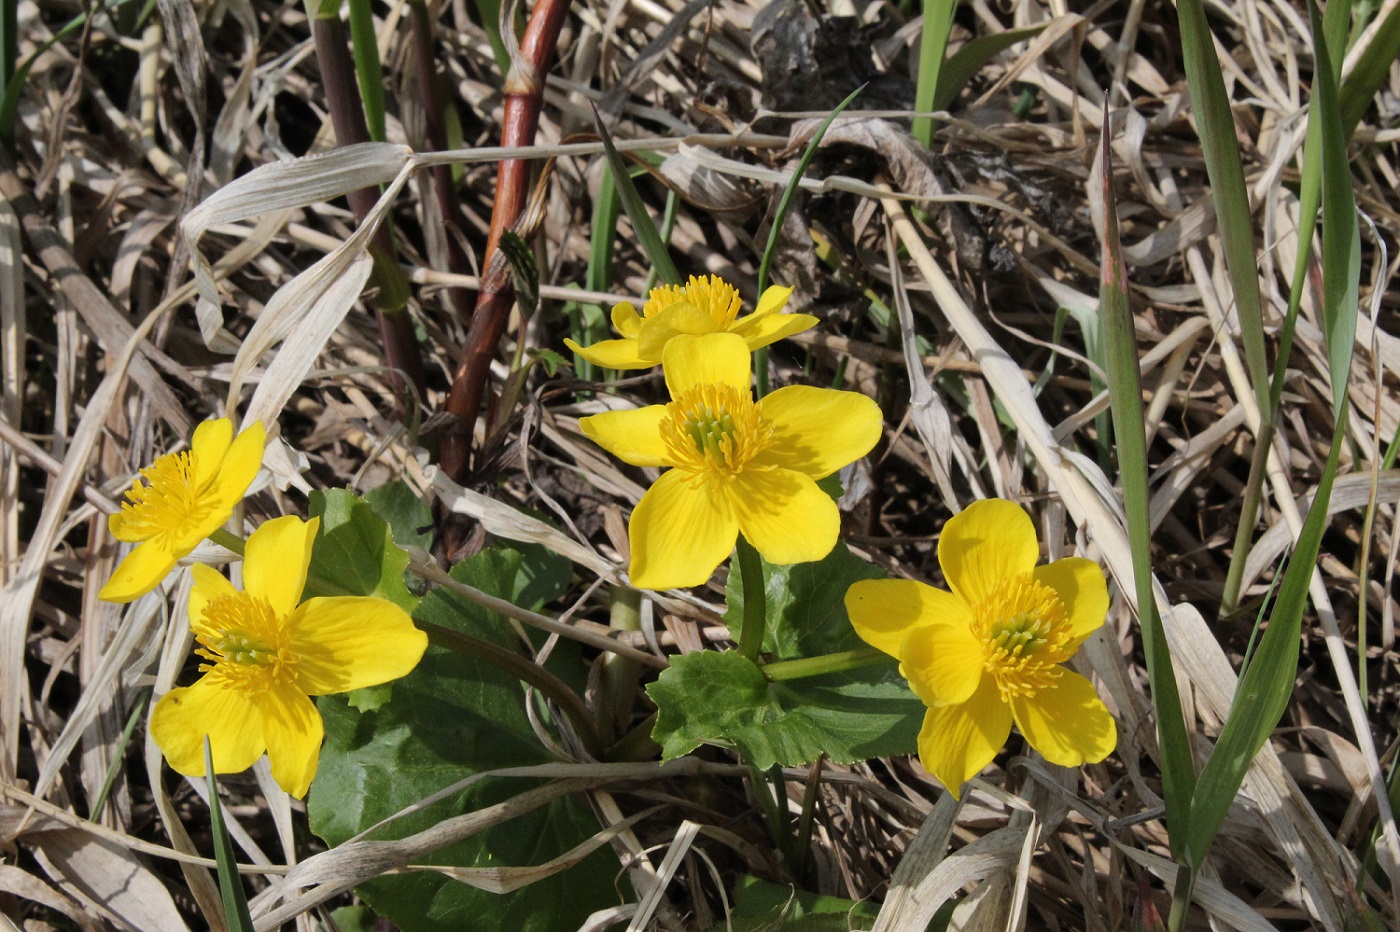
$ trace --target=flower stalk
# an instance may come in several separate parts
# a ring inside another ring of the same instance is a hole
[[[808,678],[852,670],[874,665],[888,663],[890,656],[872,646],[812,657],[783,661],[763,665],[759,668],[770,682],[777,682]]]
[[[761,560],[758,553],[742,534],[737,539],[737,555],[744,596],[744,618],[738,646],[740,654],[751,661],[757,662],[763,646],[767,621],[765,583]]]

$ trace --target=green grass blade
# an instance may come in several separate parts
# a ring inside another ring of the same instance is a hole
[[[1341,121],[1344,138],[1350,139],[1365,112],[1388,75],[1391,67],[1400,55],[1400,5],[1391,7],[1385,21],[1376,33],[1374,39],[1360,56],[1352,73],[1343,83],[1340,90]],[[1329,47],[1335,50],[1335,56],[1340,62],[1341,56],[1338,46],[1332,43],[1329,32]],[[1332,3],[1328,3],[1326,17],[1332,16]]]
[[[964,45],[955,53],[944,61],[938,73],[937,84],[929,110],[946,110],[954,101],[961,90],[992,58],[1020,42],[1036,38],[1045,28],[1046,23],[1033,26],[1013,29],[977,37]]]
[[[370,0],[349,0],[349,20],[355,69],[368,130],[372,141],[386,142],[384,82]]]
[[[1201,865],[1254,758],[1280,721],[1292,694],[1297,665],[1302,616],[1308,601],[1308,590],[1327,523],[1330,497],[1341,451],[1345,444],[1345,408],[1333,434],[1331,450],[1314,498],[1285,571],[1270,622],[1241,681],[1225,725],[1202,772],[1193,798],[1189,824],[1188,855],[1191,865]]]
[[[827,131],[834,120],[864,89],[864,84],[850,94],[830,112],[814,134],[803,154],[778,203],[760,264],[758,276],[758,293],[760,297],[768,287],[770,273],[785,218],[801,182]],[[753,358],[757,397],[762,398],[768,392],[767,347],[756,349]]]
[[[915,110],[922,113],[933,110],[957,0],[923,0],[923,20],[920,40]],[[913,137],[926,147],[930,145],[933,131],[933,119],[921,116],[913,119],[912,130]]]
[[[1337,48],[1339,58],[1345,46],[1345,22],[1330,31],[1318,13],[1314,0],[1309,0],[1308,6],[1315,39],[1316,70],[1310,116],[1320,123],[1322,140],[1323,286],[1324,306],[1322,314],[1333,394],[1333,415],[1339,420],[1346,400],[1358,314],[1360,267],[1360,243],[1353,188],[1337,86],[1338,68],[1333,65],[1330,49]],[[1342,38],[1333,44],[1336,33]]]
[[[502,4],[501,0],[474,0],[474,4],[478,12],[483,29],[486,33],[502,80],[509,72],[511,64],[509,53],[502,37],[501,22]]]
[[[1350,171],[1337,96],[1336,74],[1329,51],[1329,35],[1339,35],[1339,30],[1327,30],[1314,2],[1307,3],[1314,36],[1316,69],[1313,81],[1312,117],[1318,122],[1323,223],[1324,326],[1332,375],[1335,424],[1329,455],[1314,498],[1282,580],[1270,622],[1241,681],[1227,721],[1203,772],[1191,809],[1189,854],[1193,865],[1201,864],[1254,758],[1280,721],[1292,694],[1297,664],[1302,616],[1308,604],[1308,590],[1328,520],[1328,505],[1347,431],[1346,384],[1355,332],[1359,278],[1359,244]]]
[[[621,207],[610,164],[604,164],[592,214],[590,246],[585,282],[586,290],[605,292],[610,285],[614,244]],[[571,322],[572,338],[583,347],[607,337],[607,316],[606,310],[594,304],[581,304]],[[595,377],[594,365],[576,354],[573,365],[579,378],[589,380]]]
[[[1157,722],[1170,846],[1175,859],[1183,863],[1195,788],[1195,771],[1170,652],[1152,592],[1148,476],[1138,351],[1117,222],[1107,117],[1103,137],[1104,241],[1099,314],[1111,407],[1146,660]]]
[[[1232,113],[1210,31],[1201,0],[1179,0],[1178,9],[1183,48],[1183,59],[1214,202],[1218,224],[1234,295],[1247,371],[1261,411],[1267,417],[1268,378],[1257,264],[1252,219]]]
[[[209,741],[206,735],[204,743],[204,755],[207,780],[212,833],[214,845],[220,894],[222,900],[225,921],[230,932],[253,932],[254,926],[250,915],[245,891],[238,870],[232,843],[225,826],[218,794]]]
[[[674,285],[682,284],[682,279],[670,256],[666,245],[629,175],[626,164],[617,150],[595,106],[594,111],[595,125],[605,148],[608,161],[621,203],[631,222],[639,243],[663,282]]]

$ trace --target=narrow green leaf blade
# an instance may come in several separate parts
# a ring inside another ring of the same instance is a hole
[[[1247,371],[1261,411],[1267,411],[1268,384],[1266,356],[1252,218],[1232,113],[1202,0],[1179,0],[1178,7],[1185,69],[1211,187],[1226,263],[1233,288]]]
[[[209,741],[207,735],[204,742],[204,754],[206,770],[212,833],[214,845],[220,896],[222,901],[225,922],[230,932],[253,932],[254,928],[241,878],[238,871],[234,850],[223,817],[217,790]]]
[[[1226,723],[1201,774],[1192,803],[1189,825],[1188,856],[1192,865],[1201,865],[1256,754],[1268,739],[1284,713],[1294,688],[1303,613],[1307,606],[1309,586],[1327,524],[1330,496],[1345,435],[1345,410],[1332,439],[1331,450],[1311,506],[1285,572],[1269,624],[1240,683]]]
[[[1107,117],[1102,141],[1104,228],[1099,317],[1112,416],[1134,573],[1136,594],[1162,760],[1164,793],[1171,850],[1179,862],[1184,854],[1195,783],[1195,771],[1171,655],[1152,591],[1148,476],[1138,350],[1127,288],[1127,276],[1122,254],[1112,177],[1112,162]]]
[[[616,147],[595,106],[594,111],[596,129],[604,145],[608,161],[619,196],[636,234],[638,241],[664,283],[675,285],[682,284],[681,276],[669,255],[669,251],[628,173],[626,165]]]
[[[1392,5],[1385,21],[1374,34],[1373,39],[1358,58],[1354,69],[1342,84],[1340,91],[1341,121],[1344,138],[1350,139],[1366,110],[1389,74],[1391,66],[1400,56],[1400,5]],[[1326,17],[1332,16],[1332,3],[1328,3]],[[1331,41],[1329,32],[1329,47],[1337,48]],[[1341,55],[1333,55],[1339,62]]]
[[[1309,0],[1308,7],[1315,40],[1316,73],[1314,77],[1311,117],[1321,123],[1322,171],[1323,320],[1333,395],[1333,418],[1340,418],[1346,399],[1356,327],[1359,298],[1360,244],[1351,173],[1346,150],[1346,140],[1341,120],[1336,74],[1331,51],[1332,36],[1342,29],[1328,30],[1313,1]]]
[[[923,0],[923,20],[920,40],[915,109],[921,113],[934,109],[934,101],[939,85],[957,0]],[[930,117],[914,117],[912,128],[913,137],[925,146],[930,146],[934,124]]]

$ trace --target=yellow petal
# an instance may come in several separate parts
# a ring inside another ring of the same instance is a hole
[[[662,466],[668,463],[666,448],[661,436],[660,425],[666,414],[666,405],[652,405],[645,408],[621,411],[610,411],[581,418],[579,424],[583,433],[597,444],[628,464],[639,466]]]
[[[867,454],[879,439],[883,428],[883,417],[878,405],[863,394],[805,386],[789,386],[777,390],[760,401],[763,416],[773,427],[773,443],[753,460],[755,466],[775,465],[798,471],[817,479],[825,477]]]
[[[150,735],[175,771],[188,776],[205,776],[203,741],[209,737],[215,773],[235,773],[248,769],[265,751],[262,730],[262,719],[255,704],[244,690],[228,686],[225,679],[210,673],[190,687],[174,689],[162,696],[152,712],[149,727]]]
[[[676,398],[693,386],[707,384],[727,384],[748,392],[750,385],[750,353],[742,338],[730,333],[715,333],[702,336],[681,335],[668,341],[663,352],[663,371],[672,398]]]
[[[754,312],[748,319],[759,319],[780,312],[786,305],[793,291],[790,287],[771,285],[763,293],[760,297]]]
[[[716,332],[719,326],[708,312],[690,303],[676,303],[665,308],[655,315],[642,321],[638,338],[638,353],[640,357],[654,359],[661,358],[664,347],[669,340],[679,335],[702,335]]]
[[[946,521],[938,542],[938,557],[943,574],[952,590],[974,605],[993,592],[1000,582],[1032,571],[1040,555],[1032,520],[1019,505],[1000,499],[983,499]]]
[[[261,466],[266,440],[266,434],[261,422],[255,421],[232,441],[223,457],[217,473],[209,484],[198,493],[204,512],[204,520],[192,525],[178,543],[183,556],[228,521],[235,507],[243,498]]]
[[[155,589],[174,567],[180,555],[170,549],[167,535],[161,534],[137,545],[120,563],[112,576],[99,592],[98,598],[104,601],[119,603],[128,603]]]
[[[1102,761],[1116,746],[1116,723],[1088,679],[1066,668],[1053,687],[1039,690],[1033,698],[1012,698],[1011,710],[1018,727],[1030,745],[1051,763],[1069,767]]]
[[[312,553],[312,546],[319,524],[319,517],[304,522],[294,514],[267,521],[251,534],[246,543],[244,565],[244,590],[250,595],[266,599],[277,617],[289,616],[300,601]]]
[[[193,583],[188,604],[188,618],[193,623],[203,618],[206,605],[219,598],[236,594],[236,590],[232,583],[215,569],[205,564],[195,564],[190,567]]]
[[[324,733],[323,721],[313,702],[294,685],[279,685],[261,696],[259,706],[272,776],[287,793],[296,798],[304,798],[315,774]]]
[[[840,516],[836,504],[810,477],[792,470],[777,468],[763,471],[747,470],[737,475],[727,487],[740,532],[771,564],[790,564],[820,560],[832,551],[840,530]]]
[[[634,511],[629,526],[629,538],[632,557],[630,575],[633,586],[654,590],[702,585],[734,548],[739,526],[723,495],[704,485],[696,486],[693,477],[674,468],[662,474],[645,494]]]
[[[952,593],[911,580],[860,580],[850,586],[845,597],[847,612],[858,635],[870,645],[899,659],[904,638],[915,628],[935,624],[970,626],[972,616],[966,604]]]
[[[601,368],[617,370],[633,370],[653,367],[659,363],[658,359],[644,360],[638,354],[638,343],[635,339],[603,340],[586,347],[581,346],[567,337],[564,342],[574,352],[584,359]]]
[[[231,420],[227,418],[219,418],[202,422],[196,427],[191,439],[191,447],[196,463],[196,472],[192,480],[195,491],[202,489],[216,474],[233,438],[233,429]]]
[[[777,314],[761,317],[756,313],[735,322],[730,331],[743,337],[751,350],[766,346],[792,335],[810,329],[820,323],[816,317],[805,314]]]
[[[427,646],[427,636],[414,626],[410,617],[404,610],[383,598],[369,597],[325,597],[310,599],[295,610],[289,622],[292,649],[298,658],[296,685],[304,694],[317,695],[347,691],[383,683],[404,676],[416,666]]]
[[[984,677],[978,689],[967,702],[959,705],[932,707],[927,712],[918,740],[920,761],[926,769],[942,781],[956,799],[960,796],[962,785],[985,768],[1003,747],[1009,735],[1012,719],[1010,710],[1001,700],[993,677]]]
[[[916,694],[929,706],[957,705],[968,701],[978,689],[985,674],[983,644],[972,633],[967,623],[940,622],[915,627],[905,639],[899,656],[902,671]]]
[[[1068,557],[1037,568],[1033,572],[1034,578],[1055,590],[1067,611],[1073,646],[1077,646],[1104,623],[1109,606],[1109,599],[1104,572],[1098,564],[1085,558]]]
[[[624,301],[614,306],[611,312],[611,321],[614,328],[622,337],[635,339],[639,335],[642,319],[632,303]]]

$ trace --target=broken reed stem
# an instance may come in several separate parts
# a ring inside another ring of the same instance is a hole
[[[425,116],[425,135],[427,143],[433,150],[442,151],[449,148],[443,102],[440,94],[436,75],[432,23],[425,0],[409,0],[412,50],[416,76]],[[430,170],[431,184],[438,211],[446,253],[447,271],[456,274],[469,274],[473,271],[461,239],[461,208],[452,174],[452,166],[445,163],[432,166]],[[460,287],[445,288],[449,303],[464,325],[470,324],[472,305],[468,289]]]
[[[406,278],[397,264],[389,226],[386,222],[377,229],[369,247],[373,265],[370,282],[378,289],[373,301],[390,384],[394,390],[396,410],[402,415],[405,410],[405,375],[420,399],[424,396],[425,383],[422,359],[413,324],[406,310],[409,288]],[[312,26],[315,49],[337,145],[341,147],[371,141],[366,122],[345,27],[338,16],[340,3],[322,3]],[[376,187],[349,192],[347,199],[358,221],[363,222],[378,200],[380,193]]]
[[[488,380],[490,365],[506,325],[513,300],[510,264],[496,248],[502,233],[516,223],[526,201],[530,174],[529,160],[505,159],[499,163],[495,198],[481,284],[465,343],[446,404],[451,421],[443,432],[440,462],[447,476],[461,483],[471,467],[472,438]],[[519,49],[505,82],[504,111],[501,145],[508,147],[532,144],[542,106],[544,75],[568,10],[568,0],[538,0],[532,10]]]

